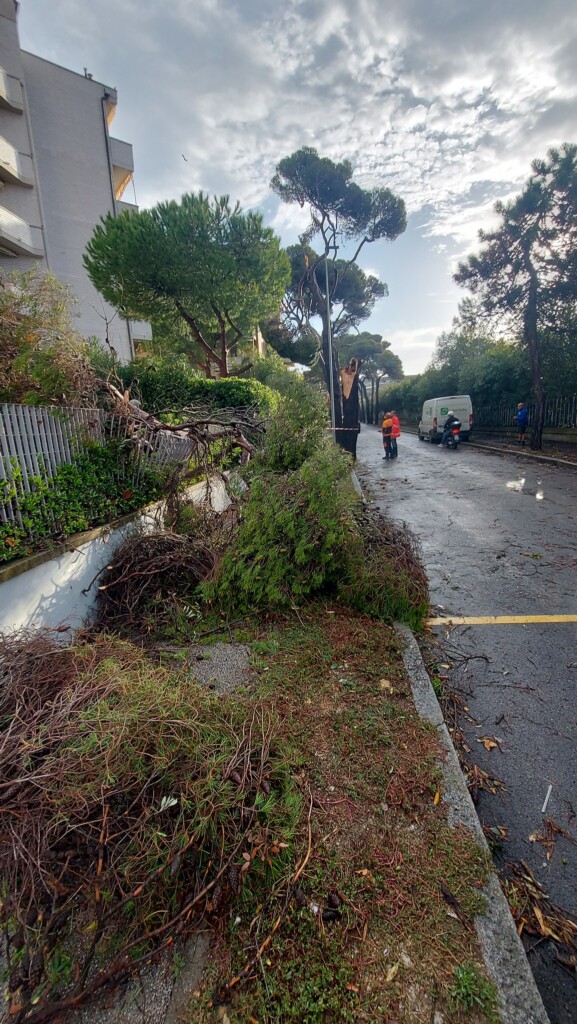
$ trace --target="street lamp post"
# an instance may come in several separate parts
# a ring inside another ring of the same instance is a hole
[[[334,381],[333,355],[332,344],[332,337],[330,317],[330,301],[329,288],[328,265],[328,255],[325,259],[326,304],[327,338],[327,347],[329,363],[329,387],[331,428],[333,436],[333,441],[336,442],[335,419],[335,404]]]

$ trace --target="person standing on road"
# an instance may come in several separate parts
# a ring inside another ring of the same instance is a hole
[[[397,458],[398,454],[397,445],[397,440],[401,435],[400,422],[395,410],[391,410],[392,425],[391,448],[391,458]]]
[[[526,439],[526,433],[528,421],[528,412],[523,402],[519,402],[517,409],[517,412],[515,418],[518,429],[518,443],[525,447]]]
[[[391,412],[385,412],[384,415],[382,425],[382,431],[384,451],[383,459],[389,461],[392,457],[392,440],[393,424]]]

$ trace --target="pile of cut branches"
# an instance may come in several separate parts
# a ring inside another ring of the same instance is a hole
[[[142,639],[158,630],[163,623],[168,623],[192,601],[198,584],[210,576],[215,568],[216,556],[205,544],[189,536],[168,532],[154,532],[132,535],[116,549],[113,560],[100,575],[95,624],[97,629],[134,634]]]
[[[406,622],[415,629],[420,629],[428,609],[428,580],[420,557],[418,541],[406,526],[401,530],[379,510],[357,503],[353,512],[354,527],[350,537],[346,572],[339,586],[339,597],[348,605],[358,610],[391,621],[397,619]]]
[[[131,645],[102,635],[86,645],[66,647],[47,634],[0,637],[0,785],[3,797],[0,849],[3,901],[0,910],[12,1021],[39,1024],[57,1017],[131,973],[190,932],[202,916],[225,914],[242,886],[268,886],[269,873],[283,868],[300,812],[300,801],[292,780],[290,763],[275,736],[276,724],[262,704],[249,705],[238,697],[227,702],[198,687],[187,675],[176,676],[153,664]]]

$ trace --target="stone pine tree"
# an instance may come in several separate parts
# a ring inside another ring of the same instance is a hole
[[[347,160],[339,163],[320,157],[314,148],[305,147],[280,161],[271,183],[272,190],[285,202],[307,207],[310,213],[310,224],[300,240],[300,251],[291,256],[293,271],[292,289],[284,311],[286,317],[297,330],[309,330],[312,318],[319,318],[322,326],[320,351],[327,388],[334,390],[336,436],[339,443],[355,456],[359,425],[358,402],[358,378],[361,362],[353,353],[341,375],[336,351],[330,360],[329,330],[334,316],[336,332],[350,330],[370,312],[371,303],[386,293],[385,286],[374,277],[364,274],[355,263],[363,247],[381,239],[394,240],[406,227],[405,203],[387,188],[363,189],[352,180],[352,165]],[[356,306],[351,296],[345,301],[348,288],[354,291],[355,280],[362,293],[364,285],[366,302]],[[313,238],[320,238],[319,253],[310,248]],[[351,258],[340,256],[346,243]]]
[[[138,318],[189,337],[191,360],[208,375],[229,376],[229,356],[242,339],[252,335],[261,320],[271,317],[278,311],[290,276],[289,261],[272,229],[265,227],[260,213],[242,211],[238,204],[232,206],[228,196],[211,198],[201,192],[182,196],[181,200],[160,203],[152,209],[106,216],[95,230],[86,250],[84,264],[92,281],[105,298],[126,318]]]
[[[455,280],[471,290],[476,299],[478,311],[489,319],[504,319],[515,330],[528,354],[535,402],[535,417],[532,425],[531,448],[541,449],[545,410],[541,350],[545,337],[549,345],[556,335],[561,342],[569,322],[576,324],[577,283],[577,145],[564,145],[559,149],[551,149],[546,160],[534,160],[531,175],[522,193],[513,202],[497,204],[495,209],[500,218],[500,225],[492,232],[480,231],[481,251],[460,264]]]

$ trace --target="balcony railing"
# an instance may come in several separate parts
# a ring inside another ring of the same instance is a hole
[[[22,89],[20,80],[10,75],[0,66],[0,107],[11,110],[16,113],[22,114],[23,110]]]
[[[31,157],[21,153],[11,144],[4,137],[0,136],[0,180],[7,182],[20,184],[29,187],[34,185],[33,167]]]
[[[16,254],[40,257],[44,255],[44,249],[42,232],[40,228],[31,225],[4,207],[0,205],[0,246]]]

